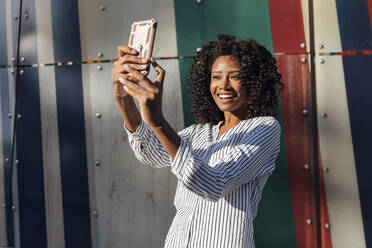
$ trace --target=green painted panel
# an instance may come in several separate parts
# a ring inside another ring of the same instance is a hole
[[[288,171],[287,160],[286,155],[283,128],[282,127],[281,142],[281,149],[277,161],[275,170],[273,174],[269,179],[266,186],[265,186],[262,199],[259,205],[258,214],[255,220],[255,243],[257,247],[295,248],[296,246],[296,241],[294,223],[293,211],[292,207]],[[281,110],[279,107],[278,112],[278,119],[283,127],[281,117]]]
[[[210,1],[204,0],[202,4],[198,4],[196,0],[192,1],[176,0],[174,2],[175,9],[178,55],[196,55],[196,49],[211,40],[215,40],[218,33],[235,35],[239,39],[243,39],[254,38],[261,44],[271,51],[273,51],[270,23],[269,10],[267,1],[257,0],[234,0],[230,1],[222,0],[218,0]],[[285,152],[284,136],[282,134],[281,151],[277,163],[277,167],[273,175],[269,180],[265,188],[263,197],[259,207],[258,215],[255,221],[255,239],[256,247],[284,247],[289,248],[296,247],[296,242],[288,174],[288,170]],[[191,101],[190,92],[185,91],[185,85],[188,72],[192,61],[184,59],[180,61],[180,72],[181,82],[183,89],[183,104],[185,127],[194,123],[194,119],[190,111]]]

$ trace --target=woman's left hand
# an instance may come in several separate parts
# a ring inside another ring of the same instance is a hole
[[[148,77],[144,75],[137,70],[131,68],[127,65],[126,69],[129,74],[124,78],[124,82],[122,82],[127,93],[137,100],[140,106],[140,110],[142,119],[150,128],[162,127],[164,123],[164,119],[162,111],[162,101],[163,83],[165,74],[165,70],[157,64],[153,58],[151,58],[151,62],[154,68],[158,74],[155,82],[151,82]],[[140,82],[146,87],[143,87],[136,82]]]

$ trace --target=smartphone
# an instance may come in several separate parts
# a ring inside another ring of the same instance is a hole
[[[157,21],[154,19],[148,19],[150,20],[145,20],[133,22],[131,28],[129,39],[129,47],[133,48],[139,52],[139,57],[149,59],[151,58],[155,36],[157,25]],[[148,70],[144,70],[146,71],[141,71],[141,73],[148,74]]]

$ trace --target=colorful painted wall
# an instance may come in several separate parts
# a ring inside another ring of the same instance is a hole
[[[117,45],[127,43],[131,22],[155,17],[159,22],[153,55],[167,71],[164,92],[164,110],[166,118],[177,131],[194,122],[190,110],[190,96],[184,87],[191,60],[185,57],[195,55],[196,49],[216,37],[218,33],[234,34],[240,39],[254,38],[275,55],[285,88],[282,94],[278,117],[282,125],[282,145],[275,172],[266,186],[255,223],[255,247],[342,248],[372,248],[372,164],[369,141],[372,137],[372,105],[369,100],[372,93],[372,0],[234,0],[230,1],[214,0],[136,0],[99,0],[0,0],[0,247],[62,248],[87,247],[162,247],[168,229],[175,212],[173,201],[176,180],[168,170],[146,168],[139,165],[129,147],[120,114],[112,98],[111,77],[112,62],[117,56]]]

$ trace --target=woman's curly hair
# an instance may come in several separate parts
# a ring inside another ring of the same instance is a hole
[[[214,62],[219,56],[226,55],[231,55],[238,59],[241,71],[239,76],[243,87],[246,91],[246,105],[248,118],[260,116],[276,116],[275,108],[278,104],[277,89],[280,93],[284,85],[280,82],[281,76],[277,71],[276,60],[266,48],[258,44],[253,38],[245,41],[236,41],[234,36],[219,34],[217,41],[212,41],[201,48],[193,62],[187,80],[187,88],[191,88],[192,98],[191,110],[195,117],[197,123],[210,123],[215,124],[224,119],[224,114],[217,106],[214,101],[210,92],[211,73],[211,69]]]

